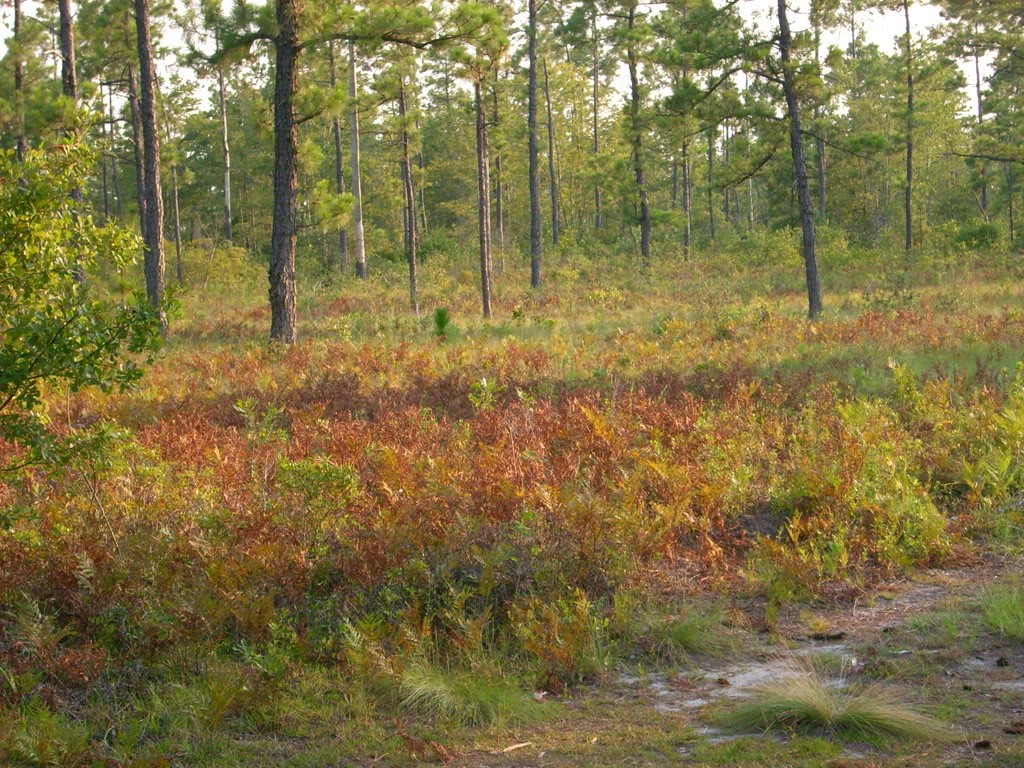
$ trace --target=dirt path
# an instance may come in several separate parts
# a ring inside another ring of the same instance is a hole
[[[1011,733],[1024,719],[1024,651],[981,630],[976,606],[979,595],[991,584],[1022,577],[1024,562],[1010,558],[990,558],[963,568],[927,571],[842,600],[793,608],[783,613],[773,634],[747,632],[727,659],[702,660],[680,670],[632,670],[562,702],[568,713],[555,724],[498,736],[518,748],[506,754],[495,748],[464,754],[456,763],[467,766],[704,765],[768,766],[772,768],[905,766],[916,767],[979,765],[1024,767],[1024,734]],[[836,744],[820,739],[726,733],[715,725],[714,712],[752,694],[765,684],[812,671],[836,686],[881,684],[950,725],[956,736],[951,744],[939,746]]]

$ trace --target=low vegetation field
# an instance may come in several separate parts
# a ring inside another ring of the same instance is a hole
[[[97,424],[113,436],[110,449],[64,466],[9,475],[0,486],[0,763],[21,766],[401,766],[425,760],[463,765],[1014,766],[1024,762],[1024,590],[1019,558],[1024,537],[1024,343],[1024,301],[1019,264],[1004,257],[957,254],[914,261],[866,252],[826,264],[826,314],[808,324],[799,273],[774,263],[739,266],[735,257],[659,264],[566,258],[551,267],[545,289],[529,293],[515,258],[496,282],[495,320],[480,321],[471,267],[438,256],[422,266],[422,317],[410,315],[399,265],[364,284],[323,280],[299,295],[300,344],[268,348],[263,282],[246,272],[186,289],[168,344],[137,388],[126,393],[48,391],[48,419],[59,430]]]

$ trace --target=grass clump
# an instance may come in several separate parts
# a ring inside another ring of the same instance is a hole
[[[517,688],[504,681],[492,679],[473,672],[442,669],[425,663],[414,663],[403,672],[399,687],[401,706],[410,712],[441,721],[471,725],[489,725],[495,723],[521,723],[536,720],[540,713],[540,705]]]
[[[983,613],[986,624],[1001,635],[1005,639],[1017,644],[1024,643],[1024,586],[998,586],[988,591],[983,599]]]
[[[644,626],[640,644],[641,648],[654,658],[666,663],[679,664],[689,661],[694,657],[719,657],[725,654],[731,646],[731,641],[723,627],[721,614],[716,608],[705,612],[694,609],[688,609],[677,615],[653,617]]]
[[[949,732],[943,724],[910,708],[889,691],[878,686],[874,686],[857,690],[831,687],[818,675],[810,673],[765,685],[750,699],[722,715],[722,723],[737,730],[785,730],[824,734],[834,738],[856,740],[887,738],[926,741],[940,741],[948,738]]]

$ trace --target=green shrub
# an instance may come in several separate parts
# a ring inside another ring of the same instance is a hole
[[[529,598],[514,606],[509,617],[513,632],[537,668],[537,685],[542,688],[559,691],[570,685],[598,677],[611,667],[613,655],[607,632],[607,620],[598,616],[591,602],[582,591],[576,591],[572,597],[552,601],[538,597]]]

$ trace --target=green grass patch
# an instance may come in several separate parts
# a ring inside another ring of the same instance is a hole
[[[765,685],[757,691],[751,700],[739,704],[721,715],[722,724],[738,731],[769,731],[780,730],[822,734],[840,740],[872,740],[894,738],[903,740],[940,741],[950,738],[950,730],[937,720],[917,712],[903,702],[893,692],[878,686],[863,688],[841,688],[831,686],[819,676],[811,673]]]
[[[983,598],[982,607],[984,619],[987,625],[1000,634],[1003,638],[1016,644],[1024,643],[1024,586],[998,586],[988,591]]]
[[[422,663],[414,663],[402,675],[399,692],[402,707],[411,712],[437,720],[473,725],[508,724],[536,721],[541,715],[544,707],[507,681],[493,679],[470,671],[448,670]]]

